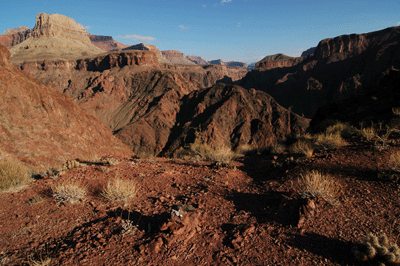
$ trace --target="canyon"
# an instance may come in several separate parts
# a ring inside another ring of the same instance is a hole
[[[200,265],[377,265],[389,256],[358,260],[353,251],[368,232],[388,232],[390,242],[400,233],[398,222],[400,211],[398,173],[388,167],[393,155],[399,152],[400,140],[397,131],[381,145],[376,136],[369,140],[359,128],[337,133],[330,128],[321,129],[322,125],[339,121],[357,126],[361,123],[381,123],[396,129],[400,124],[399,27],[363,34],[344,35],[323,40],[300,57],[292,57],[281,54],[266,55],[250,73],[241,62],[208,62],[197,56],[187,56],[177,50],[161,51],[155,46],[147,44],[125,45],[108,36],[91,35],[72,19],[60,15],[39,13],[33,30],[23,27],[5,31],[0,40],[0,81],[0,163],[11,158],[31,168],[28,186],[0,191],[0,265]],[[104,196],[116,179],[135,186],[122,185],[122,196],[135,194],[128,199],[111,199]],[[73,186],[73,196],[83,189],[83,196],[73,200],[60,198],[56,188]],[[322,179],[301,188],[301,181],[314,172],[321,173]],[[318,144],[320,137],[332,142],[331,136],[340,138],[341,144],[330,147]],[[323,184],[322,194],[314,185]],[[218,151],[225,157],[214,159]],[[333,129],[347,126],[339,123]],[[207,149],[215,156],[207,156]]]

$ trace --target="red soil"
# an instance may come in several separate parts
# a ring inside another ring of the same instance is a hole
[[[9,265],[28,265],[29,260],[52,257],[50,265],[366,265],[355,261],[351,253],[352,244],[368,232],[385,232],[395,238],[399,233],[398,218],[400,214],[399,186],[393,183],[377,180],[377,173],[384,170],[390,154],[396,147],[380,152],[366,144],[352,144],[334,151],[319,152],[309,159],[301,159],[296,163],[285,164],[289,155],[253,155],[233,162],[237,169],[217,168],[206,162],[171,160],[161,158],[152,160],[127,159],[116,166],[93,165],[69,171],[57,179],[46,177],[38,180],[20,192],[0,194],[0,260],[7,261]],[[292,193],[292,182],[302,171],[315,169],[328,173],[339,180],[343,187],[339,206],[333,207],[319,200],[316,205],[316,216],[305,221],[301,229],[297,228],[299,205]],[[108,180],[116,176],[139,182],[141,188],[136,199],[128,206],[109,202],[100,195]],[[88,196],[80,203],[59,205],[52,197],[51,187],[64,180],[80,180],[89,186]],[[123,227],[129,221],[137,226],[126,233]],[[181,212],[171,211],[179,204],[190,210]],[[283,163],[283,167],[274,167],[272,160]]]

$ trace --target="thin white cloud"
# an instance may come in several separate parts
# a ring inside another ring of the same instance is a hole
[[[207,5],[203,5],[203,8],[206,9],[207,7]]]
[[[91,26],[85,26],[84,29],[86,29],[88,31],[93,27]]]
[[[232,0],[222,0],[221,3],[221,4],[228,3],[232,2]]]
[[[400,26],[400,22],[396,22],[398,23],[395,25]]]
[[[155,41],[156,39],[156,38],[149,36],[130,35],[120,36],[120,35],[117,37],[125,39],[130,39],[136,41]]]
[[[180,25],[178,26],[181,31],[186,31],[190,29],[190,27],[182,25]]]
[[[238,22],[237,27],[240,28],[241,26],[241,22]]]

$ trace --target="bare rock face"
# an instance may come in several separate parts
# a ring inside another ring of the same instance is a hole
[[[224,62],[220,59],[216,59],[218,60],[213,60],[209,61],[209,64],[216,65],[226,65],[225,62]]]
[[[157,55],[159,63],[169,63],[169,61],[163,56],[161,52],[155,45],[151,45],[142,43],[131,46],[129,46],[127,47],[122,49],[123,51],[132,50],[146,50],[153,51]]]
[[[93,117],[87,114],[72,100],[68,96],[57,91],[53,88],[30,77],[18,70],[11,64],[9,51],[0,44],[0,95],[0,112],[1,116],[0,123],[0,158],[13,157],[32,165],[43,168],[58,165],[69,159],[81,158],[90,159],[96,156],[108,155],[131,156],[132,152],[119,140],[115,138],[103,124]]]
[[[186,56],[188,60],[189,60],[198,65],[204,65],[208,64],[207,61],[206,61],[200,57],[198,56],[193,55],[190,55]]]
[[[227,62],[226,65],[229,67],[242,67],[247,69],[248,67],[249,66],[245,63],[244,62],[230,61],[231,62]]]
[[[255,148],[267,147],[276,143],[277,141],[284,140],[291,134],[299,134],[305,131],[309,124],[309,120],[295,114],[282,107],[269,95],[263,92],[255,90],[247,90],[239,86],[222,84],[218,84],[210,88],[194,92],[183,98],[181,107],[176,120],[176,125],[172,130],[170,139],[164,151],[165,154],[169,155],[180,148],[194,142],[196,138],[201,138],[200,142],[215,148],[229,147],[235,149],[243,145],[250,145]]]
[[[178,51],[174,50],[169,50],[167,51],[163,51],[161,52],[164,58],[170,62],[170,63],[175,64],[192,65],[196,64],[195,63],[188,59],[186,57],[184,54]]]
[[[14,46],[22,42],[31,36],[31,31],[28,27],[24,26],[12,29],[7,29],[2,36],[1,34],[0,37],[0,42],[3,46],[8,47]]]
[[[117,50],[118,51],[123,49],[129,47],[129,45],[126,45],[116,41],[110,36],[91,35],[93,34],[88,33],[88,35],[92,43],[93,44],[99,48],[105,51],[113,51]]]
[[[290,67],[299,63],[304,59],[302,58],[298,58],[287,56],[283,54],[277,54],[275,55],[267,56],[263,59],[257,63],[255,68],[261,70],[266,70],[275,68]]]
[[[395,27],[364,34],[345,35],[334,38],[322,40],[318,45],[313,54],[288,63],[284,60],[263,60],[258,63],[258,67],[247,75],[239,84],[249,89],[254,88],[267,92],[286,108],[292,107],[294,112],[310,117],[314,116],[318,108],[331,102],[345,99],[361,93],[367,88],[378,83],[381,78],[393,68],[400,69],[400,27]]]
[[[53,14],[49,15],[44,13],[39,13],[36,18],[36,23],[34,28],[30,33],[30,37],[17,45],[10,48],[10,52],[12,57],[13,62],[19,62],[43,59],[72,59],[92,56],[105,52],[92,44],[83,26],[77,23],[71,18],[57,14]]]

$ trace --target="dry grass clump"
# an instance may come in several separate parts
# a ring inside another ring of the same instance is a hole
[[[339,121],[335,124],[330,126],[325,130],[326,134],[331,135],[338,135],[342,137],[343,138],[348,139],[355,135],[360,135],[359,130],[347,123],[339,122]]]
[[[298,154],[302,154],[309,158],[312,157],[314,150],[314,148],[312,144],[308,141],[303,140],[299,140],[291,145],[290,147],[289,145],[289,152]]]
[[[393,171],[400,172],[400,151],[398,151],[396,152],[391,154],[390,158],[388,162],[388,168]]]
[[[112,166],[114,166],[120,164],[120,161],[118,159],[114,158],[105,158],[100,161],[104,164],[106,164]]]
[[[19,161],[14,159],[7,158],[0,161],[0,191],[4,191],[6,190],[23,186],[29,183],[32,179],[30,178],[31,174],[31,170],[26,166]]]
[[[75,181],[63,181],[58,184],[52,189],[53,195],[53,196],[59,204],[60,203],[64,203],[66,202],[75,203],[81,200],[86,196],[87,192],[87,188],[81,182]]]
[[[78,162],[77,160],[71,160],[69,161],[68,161],[62,166],[62,170],[66,171],[74,169],[86,167],[86,164]]]
[[[320,134],[315,135],[314,140],[315,138],[315,147],[320,150],[330,150],[338,148],[346,145],[347,144],[339,134],[320,133]]]
[[[229,148],[225,146],[218,148],[211,148],[210,146],[203,144],[194,143],[190,145],[190,148],[193,152],[201,157],[220,165],[227,165],[233,160],[239,156],[239,155],[234,152]]]
[[[377,236],[371,233],[365,236],[359,241],[355,245],[352,250],[353,253],[356,259],[360,261],[374,261],[383,265],[400,265],[400,249],[396,243],[390,241],[388,237],[384,234]]]
[[[315,198],[322,199],[332,205],[338,205],[339,203],[338,198],[342,191],[342,187],[333,177],[329,175],[325,175],[320,172],[314,170],[301,175],[296,181],[295,188],[299,194],[303,198]]]
[[[139,188],[138,184],[135,181],[131,180],[127,180],[119,178],[114,178],[116,179],[112,179],[108,182],[107,186],[102,193],[103,196],[107,199],[114,202],[115,201],[119,201],[124,202],[126,206],[131,200],[135,198],[138,192]]]

